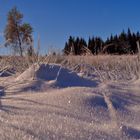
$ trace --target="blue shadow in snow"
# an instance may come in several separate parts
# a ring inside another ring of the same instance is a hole
[[[98,86],[99,82],[98,84],[98,81],[95,81],[88,79],[78,76],[75,72],[71,72],[70,70],[63,68],[60,72],[57,78],[55,85],[56,86],[60,88],[73,87],[94,87]]]
[[[124,127],[123,125],[122,130],[125,134],[127,136],[132,139],[140,139],[140,130],[137,130],[137,129],[125,126]]]
[[[6,96],[5,95],[4,87],[0,86],[0,97],[2,96]]]
[[[108,108],[108,107],[103,97],[99,96],[95,96],[93,97],[92,97],[86,100],[86,103],[92,107],[102,107],[106,109]]]

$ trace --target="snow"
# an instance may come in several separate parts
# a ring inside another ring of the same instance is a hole
[[[0,71],[0,77],[6,77],[11,76],[16,73],[14,71],[13,69],[8,69]]]
[[[60,65],[52,64],[42,64],[40,65],[36,64],[17,76],[0,77],[0,137],[1,139],[20,140],[53,140],[51,139],[84,140],[86,139],[91,140],[116,140],[120,139],[127,140],[135,140],[140,139],[140,85],[140,80],[119,82],[117,81],[101,81],[94,73],[92,78],[90,79],[85,78],[82,72],[79,74]]]
[[[58,65],[54,64],[41,64],[40,66],[38,65],[33,65],[28,69],[16,78],[17,81],[24,81],[31,80],[31,79],[47,81],[48,83],[53,85],[54,86],[61,88],[68,87],[93,87],[97,86],[98,82],[99,81],[93,81],[79,76],[78,74]]]

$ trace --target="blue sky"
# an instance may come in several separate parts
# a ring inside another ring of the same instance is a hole
[[[0,0],[0,32],[2,33],[6,24],[6,16],[8,12],[13,6],[17,6],[17,7],[24,15],[24,22],[28,22],[33,26],[34,30],[34,35],[35,45],[39,33],[41,40],[41,48],[42,52],[46,53],[49,47],[58,48],[62,49],[66,41],[70,35],[83,37],[87,39],[91,36],[95,35],[96,36],[100,36],[105,40],[111,33],[114,34],[121,32],[124,28],[126,31],[129,26],[133,32],[137,32],[135,31],[140,31],[140,0]],[[0,34],[0,44],[2,44],[4,40]]]

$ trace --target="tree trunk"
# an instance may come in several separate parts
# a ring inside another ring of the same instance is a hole
[[[23,52],[22,48],[21,44],[22,46],[20,39],[19,40],[19,46],[20,52],[20,56],[23,57]]]
[[[22,44],[20,38],[20,34],[18,29],[17,22],[16,24],[17,34],[19,45],[20,56],[23,57],[23,53]]]

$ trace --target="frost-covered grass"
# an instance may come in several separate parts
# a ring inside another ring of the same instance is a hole
[[[68,56],[64,57],[65,62],[64,65],[65,66],[78,72],[82,72],[89,76],[90,75],[94,74],[98,75],[101,79],[108,80],[118,81],[119,80],[132,80],[139,79],[140,77],[140,63],[139,59],[137,55],[124,55],[120,56],[116,55],[100,55],[98,56]]]
[[[104,80],[111,80],[115,81],[122,80],[135,80],[140,78],[140,60],[138,55],[121,55],[123,56],[115,55],[107,55],[87,56],[72,56],[54,55],[48,55],[50,56],[41,57],[39,58],[39,62],[37,63],[55,63],[60,64],[64,67],[68,68],[79,73],[79,72],[86,76],[90,77],[90,78],[94,76],[95,75],[99,77]],[[14,68],[17,72],[22,72],[28,68],[32,63],[29,63],[28,60],[29,59],[17,57],[5,57],[0,59],[0,66],[1,70],[8,67]]]

